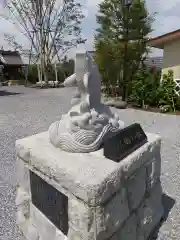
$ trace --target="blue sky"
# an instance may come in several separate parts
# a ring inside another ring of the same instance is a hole
[[[175,30],[180,28],[180,0],[146,0],[147,6],[150,13],[157,12],[156,19],[153,25],[154,30],[151,36],[156,36]],[[75,52],[85,48],[87,50],[93,50],[93,37],[97,26],[96,24],[96,20],[95,16],[98,10],[98,4],[103,0],[79,0],[83,5],[83,11],[85,15],[85,19],[83,20],[82,27],[82,33],[84,38],[88,39],[85,46],[79,46],[79,49],[73,49],[69,54],[74,57]],[[4,42],[3,35],[4,32],[13,34],[17,36],[19,40],[23,39],[23,46],[27,44],[27,40],[22,38],[17,28],[8,22],[4,20],[0,20],[0,47],[3,45],[5,49],[9,48],[6,42]],[[162,55],[162,51],[153,50],[152,54],[157,56]],[[1,9],[1,13],[5,10]],[[0,0],[1,3],[4,0]],[[56,1],[62,1],[58,0]]]

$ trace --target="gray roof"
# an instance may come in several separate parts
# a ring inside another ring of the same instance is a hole
[[[14,51],[8,51],[0,50],[0,54],[1,56],[0,61],[5,65],[23,65],[23,62],[19,53],[20,52]]]
[[[160,70],[161,68],[162,70],[163,58],[164,57],[159,56],[161,57],[148,57],[145,61],[146,66],[149,68],[153,66],[157,66],[155,67]]]

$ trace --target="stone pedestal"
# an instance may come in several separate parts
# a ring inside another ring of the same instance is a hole
[[[146,240],[149,236],[162,217],[163,211],[161,199],[162,197],[162,191],[160,182],[161,162],[160,150],[161,140],[157,135],[147,134],[148,138],[148,142],[119,163],[116,163],[103,157],[102,149],[96,152],[85,154],[68,153],[55,148],[50,144],[47,132],[16,141],[17,159],[17,166],[18,188],[16,202],[18,208],[17,215],[17,222],[25,237],[29,240],[107,240]]]

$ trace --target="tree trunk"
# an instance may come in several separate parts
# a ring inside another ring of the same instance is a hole
[[[56,83],[58,81],[58,77],[57,68],[57,64],[55,62],[55,77]]]
[[[126,87],[124,82],[123,84],[122,91],[123,89],[122,96],[122,101],[126,101]]]
[[[44,76],[45,86],[48,86],[48,82],[49,84],[48,79],[49,81],[48,76],[48,71],[49,67],[48,69],[49,66],[47,56],[47,48],[45,45],[43,53],[43,72]]]
[[[38,73],[38,80],[41,84],[41,88],[43,84],[42,83],[42,68],[40,64],[37,65]]]
[[[28,76],[29,66],[27,71],[26,69],[25,78],[25,87],[29,86],[28,85]]]
[[[45,66],[43,72],[45,84],[45,86],[48,86],[48,69],[46,65]]]

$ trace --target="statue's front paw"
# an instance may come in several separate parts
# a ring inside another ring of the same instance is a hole
[[[118,122],[120,130],[121,128],[122,130],[125,126],[124,122],[120,120]]]
[[[119,128],[119,124],[117,120],[112,118],[109,120],[109,122],[113,127],[118,128]]]
[[[90,112],[90,107],[88,102],[83,101],[80,105],[80,113],[83,113],[81,114],[86,113]]]
[[[91,114],[87,112],[88,113],[82,114],[84,115],[76,116],[72,117],[71,122],[75,125],[80,127],[81,128],[82,128],[87,125],[89,124],[89,120],[91,119]]]

